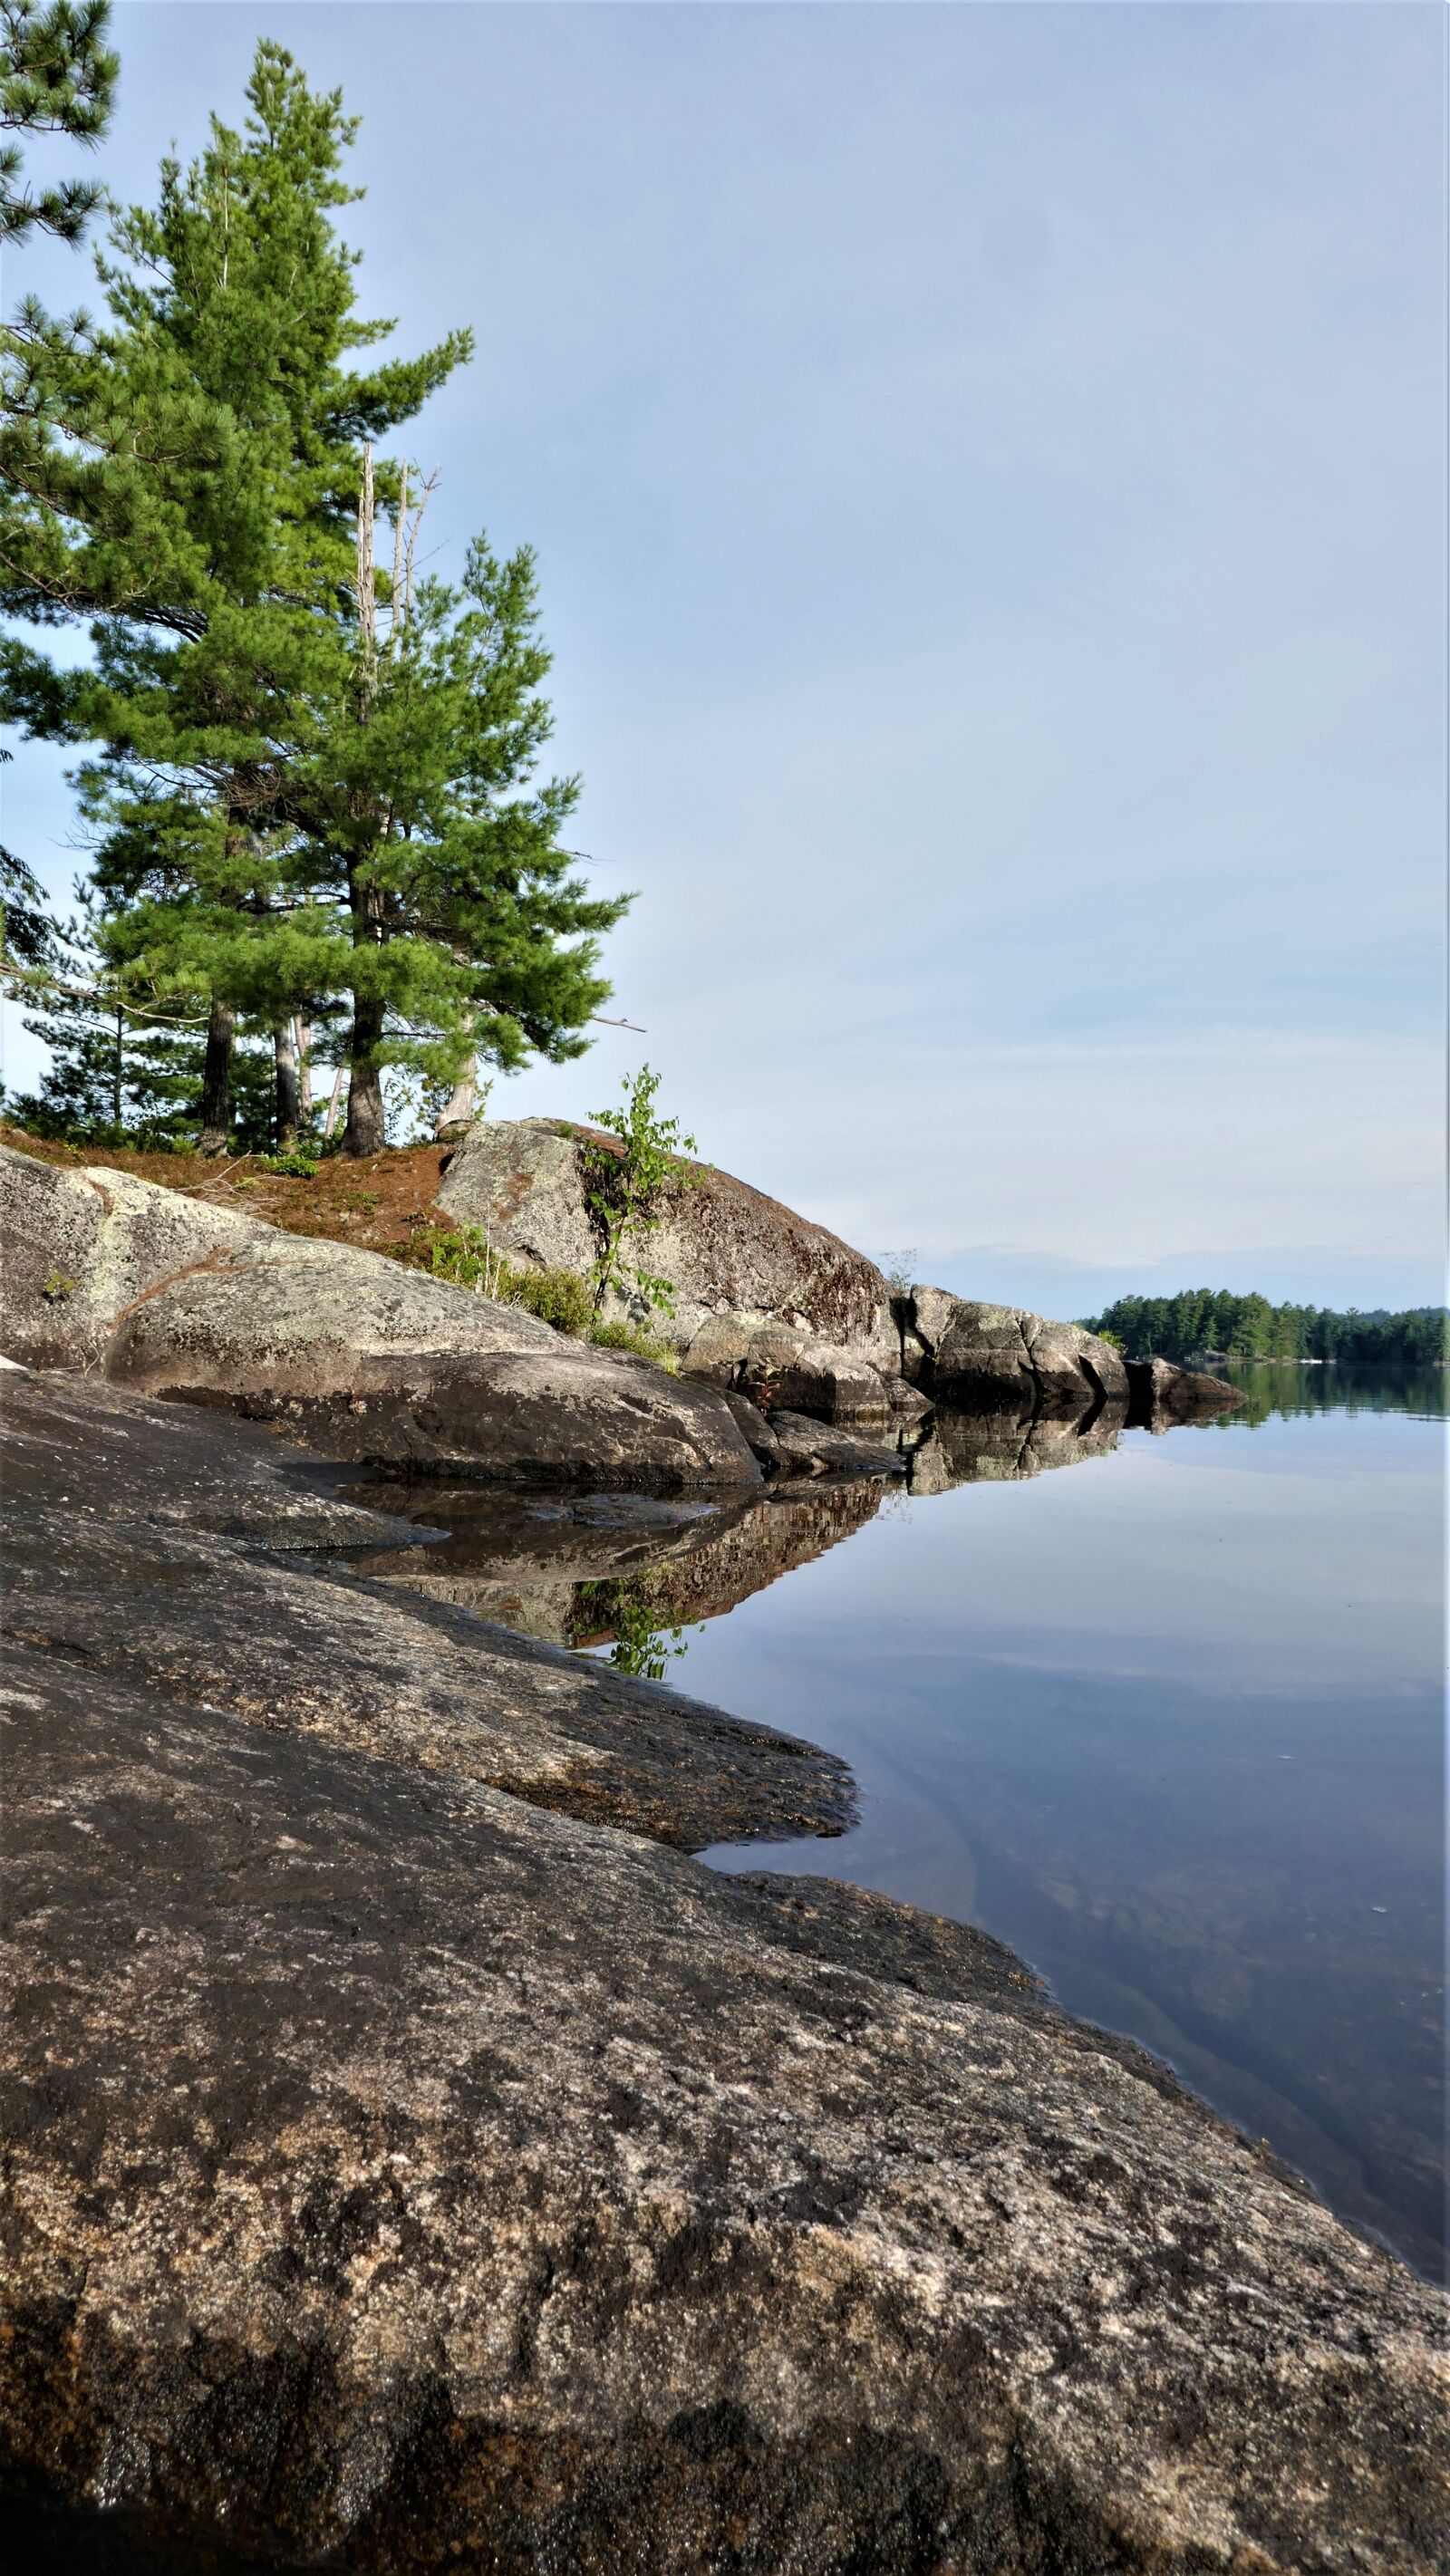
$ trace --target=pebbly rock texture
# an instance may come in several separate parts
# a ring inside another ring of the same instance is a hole
[[[8,1886],[0,2082],[8,2139],[0,2300],[0,2433],[10,2474],[43,2477],[51,2495],[151,2513],[198,2566],[209,2544],[383,2576],[434,2568],[588,2576],[1044,2576],[1420,2575],[1441,2560],[1448,2512],[1442,2303],[1190,2098],[1142,2051],[1065,2020],[997,1944],[876,1897],[802,1878],[721,1879],[665,1843],[578,1818],[598,1765],[552,1755],[536,1693],[550,1681],[558,1751],[594,1710],[620,1779],[672,1706],[673,1767],[657,1768],[653,1833],[680,1840],[721,1759],[713,1714],[624,1682],[576,1701],[562,1659],[405,1596],[176,1525],[179,1493],[225,1508],[225,1444],[257,1435],[97,1387],[6,1378],[19,1441],[6,1492],[80,1550],[70,1585],[39,1540],[5,1677]],[[521,1742],[548,1804],[485,1784],[471,1729]],[[741,1728],[730,1750],[767,1805],[782,1738]],[[340,1709],[370,1669],[380,1709],[348,1734]],[[291,1534],[307,1470],[273,1448]],[[836,1767],[797,1745],[800,1779],[830,1796]],[[161,1643],[144,1657],[135,1600],[149,1546],[158,1570],[139,1614]],[[246,1448],[254,1531],[265,1500]]]
[[[3,1350],[30,1366],[84,1368],[139,1391],[201,1399],[275,1421],[331,1457],[406,1471],[674,1486],[758,1484],[761,1471],[721,1395],[632,1358],[572,1342],[529,1315],[417,1273],[381,1255],[292,1234],[113,1170],[64,1170],[0,1148],[0,1214],[6,1243]]]
[[[887,1284],[875,1265],[825,1230],[729,1175],[696,1165],[697,1185],[673,1191],[650,1241],[649,1266],[674,1284],[675,1318],[650,1320],[678,1346],[689,1374],[755,1391],[774,1370],[794,1366],[798,1376],[779,1401],[819,1407],[841,1406],[840,1418],[885,1407],[875,1370],[898,1371],[901,1348]],[[540,1119],[476,1124],[448,1166],[437,1203],[460,1223],[478,1224],[508,1258],[587,1273],[597,1250],[580,1159],[581,1137],[616,1153],[617,1142],[601,1131]]]

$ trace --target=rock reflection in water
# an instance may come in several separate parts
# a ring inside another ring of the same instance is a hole
[[[1114,1450],[1127,1420],[1122,1408],[1098,1407],[1077,1418],[938,1412],[925,1439],[909,1457],[908,1490],[912,1496],[930,1497],[973,1481],[1015,1481]]]
[[[685,1629],[721,1614],[843,1540],[874,1516],[883,1498],[880,1478],[792,1483],[748,1503],[725,1506],[614,1495],[522,1500],[473,1488],[388,1492],[393,1513],[448,1533],[414,1547],[382,1551],[358,1560],[358,1570],[457,1605],[542,1641],[576,1648],[609,1645],[617,1669],[661,1680],[670,1660],[685,1651]]]

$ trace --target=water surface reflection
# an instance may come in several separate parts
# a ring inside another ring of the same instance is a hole
[[[840,1841],[733,1848],[707,1855],[722,1867],[824,1870],[985,1927],[1029,1957],[1069,2008],[1143,2039],[1245,2128],[1268,2137],[1345,2214],[1432,2271],[1443,2261],[1440,1576],[1442,1376],[1260,1366],[1236,1372],[1250,1399],[1241,1413],[1155,1436],[1113,1425],[941,1419],[912,1459],[907,1483],[795,1487],[723,1510],[595,1497],[572,1503],[421,1494],[410,1509],[450,1528],[448,1539],[373,1561],[376,1569],[541,1635],[671,1678],[700,1697],[807,1735],[851,1761],[862,1789],[862,1825]]]

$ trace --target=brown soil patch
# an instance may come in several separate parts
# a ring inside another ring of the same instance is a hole
[[[243,1210],[283,1229],[399,1256],[407,1252],[419,1236],[451,1222],[435,1203],[437,1189],[452,1148],[432,1144],[399,1147],[366,1159],[328,1158],[313,1178],[294,1178],[261,1170],[256,1155],[210,1160],[196,1154],[79,1147],[42,1140],[12,1125],[0,1123],[0,1143],[62,1167],[114,1168],[177,1191]]]

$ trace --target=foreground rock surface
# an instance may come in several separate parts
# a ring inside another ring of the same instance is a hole
[[[366,2576],[420,2569],[944,2575],[949,2571],[1418,2571],[1436,2564],[1447,2522],[1440,2302],[1189,2098],[1150,2057],[1054,2013],[1023,1969],[983,1936],[814,1879],[724,1880],[672,1848],[665,1773],[648,1839],[580,1818],[596,1768],[578,1758],[591,1710],[620,1774],[671,1707],[675,1790],[686,1807],[719,1758],[716,1714],[601,1676],[607,1698],[575,1698],[566,1659],[385,1587],[305,1568],[294,1551],[310,1508],[335,1549],[347,1504],[263,1434],[115,1392],[11,1375],[0,1389],[17,1433],[7,1491],[83,1539],[73,1624],[37,1544],[7,1664],[6,2176],[0,2424],[12,2471],[302,2562],[326,2552]],[[527,1743],[548,1802],[487,1785],[474,1735]],[[773,1794],[783,1739],[740,1729],[730,1753]],[[225,1444],[241,1443],[244,1532],[227,1534]],[[378,1712],[349,1734],[345,1706],[373,1658]],[[168,1587],[181,1603],[148,1671],[135,1627],[161,1620]],[[794,1746],[801,1776],[829,1797],[839,1768]],[[269,1462],[289,1557],[264,1540]],[[139,1614],[130,1606],[148,1547],[159,1569]],[[307,1697],[307,1602],[319,1638]],[[209,1525],[181,1527],[191,1492]]]
[[[572,1478],[672,1486],[758,1484],[761,1471],[721,1395],[638,1360],[571,1342],[518,1307],[501,1306],[369,1252],[299,1236],[111,1169],[67,1170],[0,1148],[0,1215],[6,1244],[3,1349],[30,1366],[84,1368],[142,1392],[193,1397],[277,1421],[330,1457],[422,1474],[472,1471],[507,1478]]]
[[[160,1694],[325,1740],[363,1756],[508,1789],[514,1796],[699,1848],[724,1837],[840,1831],[855,1815],[846,1766],[808,1745],[661,1690],[624,1683],[607,1669],[480,1624],[442,1599],[412,1603],[347,1571],[325,1585],[293,1563],[315,1512],[318,1548],[369,1550],[385,1539],[414,1540],[415,1528],[308,1490],[279,1470],[288,1455],[263,1431],[63,1377],[7,1372],[0,1384],[5,1441],[0,1510],[8,1566],[3,1631],[15,1643],[151,1686]]]

